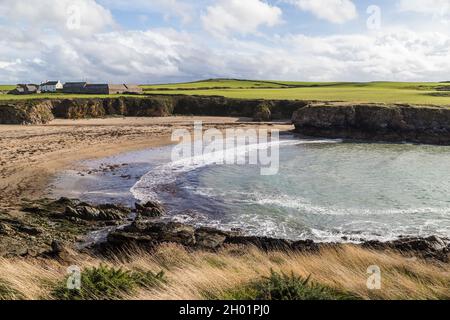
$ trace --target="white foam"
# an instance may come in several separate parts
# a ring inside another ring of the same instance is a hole
[[[450,218],[450,208],[436,207],[409,208],[397,209],[351,208],[342,208],[322,206],[316,205],[301,197],[284,195],[271,195],[255,192],[221,191],[214,190],[213,188],[193,188],[192,192],[198,195],[214,198],[228,199],[232,198],[234,202],[238,202],[250,204],[256,204],[264,206],[273,206],[296,210],[303,213],[318,215],[364,215],[368,216],[373,215],[416,215],[431,214],[434,216],[440,216],[444,218]]]
[[[154,201],[158,200],[157,192],[158,186],[174,183],[179,175],[185,173],[204,167],[209,166],[214,164],[229,163],[233,160],[235,156],[240,156],[254,150],[264,150],[274,146],[280,146],[278,147],[306,144],[326,144],[339,143],[343,140],[335,140],[324,139],[320,140],[283,140],[240,146],[223,150],[185,158],[162,165],[153,169],[142,177],[130,190],[133,195],[137,200],[144,201]]]

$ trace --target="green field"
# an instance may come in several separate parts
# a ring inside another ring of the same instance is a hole
[[[208,81],[178,84],[150,85],[142,86],[147,93],[160,94],[218,95],[233,98],[255,99],[259,98],[268,99],[335,101],[364,102],[404,103],[444,105],[450,106],[450,91],[436,91],[437,87],[450,85],[443,83],[416,83],[384,82],[358,83],[289,82],[285,81],[260,81],[226,80],[208,80]]]
[[[79,94],[73,94],[53,93],[55,94],[49,93],[44,94],[20,95],[0,94],[0,101],[19,100],[45,99],[80,99],[87,98],[85,99],[92,98],[104,98],[127,97],[144,98],[146,95],[120,95],[116,94],[112,95],[107,95]]]
[[[423,104],[450,106],[450,91],[437,91],[437,87],[450,86],[450,83],[424,83],[402,82],[372,82],[368,83],[346,82],[308,82],[274,81],[235,80],[220,79],[174,84],[141,85],[146,94],[164,94],[169,95],[173,94],[196,95],[215,95],[233,98],[256,99],[272,99],[334,101],[359,102],[398,103]],[[15,100],[45,98],[61,99],[66,98],[98,98],[115,97],[119,95],[98,95],[48,94],[17,96],[1,94],[0,100]],[[3,87],[11,89],[15,86],[0,86],[0,92]]]
[[[10,91],[14,89],[15,89],[16,86],[14,85],[0,85],[0,92],[5,92]]]

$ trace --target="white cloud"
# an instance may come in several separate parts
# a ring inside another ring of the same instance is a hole
[[[352,1],[353,0],[284,0],[287,2],[295,5],[301,10],[310,12],[317,17],[321,19],[326,20],[333,23],[341,24],[356,18],[358,16],[356,7]]]
[[[42,34],[51,30],[58,32],[69,32],[73,35],[85,35],[104,30],[115,25],[114,20],[110,11],[101,6],[93,0],[79,0],[75,1],[71,0],[39,0],[39,2],[31,4],[29,0],[22,0],[6,1],[2,0],[0,3],[0,17],[2,17],[11,25],[19,25],[24,26],[31,32],[35,34]],[[79,26],[68,26],[74,18],[79,22]]]
[[[203,27],[209,32],[215,35],[222,36],[230,33],[247,34],[255,33],[260,26],[267,26],[271,27],[280,23],[282,19],[282,12],[280,8],[271,5],[261,0],[218,0],[214,5],[207,7],[206,12],[202,17]]]
[[[399,0],[398,6],[401,11],[407,11],[414,12],[422,14],[430,14],[436,16],[445,16],[450,15],[450,0]]]
[[[317,37],[298,34],[270,38],[264,43],[226,39],[212,47],[206,43],[204,37],[197,37],[191,34],[168,29],[157,29],[145,31],[121,31],[107,32],[84,38],[69,38],[62,36],[48,35],[32,42],[26,36],[15,34],[15,41],[5,38],[0,39],[0,82],[36,82],[46,79],[79,80],[141,83],[179,81],[219,77],[324,81],[364,81],[377,80],[420,81],[447,80],[450,73],[450,36],[440,33],[421,33],[393,30],[375,35],[341,35]]]
[[[230,36],[213,39],[204,32],[192,33],[166,29],[154,29],[143,31],[108,28],[113,21],[108,10],[94,4],[92,9],[104,14],[103,23],[93,22],[90,26],[95,32],[72,36],[67,30],[57,28],[64,20],[64,10],[54,8],[49,15],[39,5],[30,10],[6,5],[0,0],[0,83],[37,82],[47,79],[60,79],[65,81],[86,79],[93,82],[136,82],[140,83],[178,81],[220,77],[324,81],[415,80],[420,81],[447,80],[450,73],[450,34],[446,32],[425,32],[400,29],[393,30],[386,27],[374,34],[358,34],[326,36],[309,36],[304,34],[266,35],[263,40],[259,38],[243,41]],[[277,23],[282,13],[273,15],[278,10],[266,3],[253,0],[266,8],[255,15],[250,15],[253,22],[242,21],[244,16],[235,12],[250,12],[246,5],[244,10],[238,3],[227,8],[232,17],[219,22],[216,32],[228,35],[232,32],[257,32],[258,27]],[[52,30],[49,32],[41,32],[41,28]],[[79,0],[92,5],[93,1]],[[239,23],[239,27],[228,21]],[[226,3],[220,0],[216,5]]]

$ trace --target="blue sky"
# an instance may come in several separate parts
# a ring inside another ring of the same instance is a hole
[[[49,79],[98,81],[152,83],[187,81],[218,77],[320,81],[368,81],[381,80],[404,81],[437,81],[450,79],[450,0],[266,0],[41,0],[35,3],[31,11],[28,0],[0,0],[0,32],[4,35],[0,41],[0,83],[37,82]]]

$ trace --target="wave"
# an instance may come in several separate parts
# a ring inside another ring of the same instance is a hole
[[[252,204],[264,206],[270,206],[296,210],[305,214],[318,215],[356,215],[360,216],[379,215],[414,215],[431,214],[435,216],[441,216],[446,218],[450,218],[450,208],[437,207],[407,208],[400,209],[388,208],[384,209],[364,208],[341,208],[330,206],[321,206],[313,204],[309,201],[301,197],[285,195],[269,195],[264,193],[252,192],[225,191],[219,192],[211,188],[197,188],[185,187],[185,189],[191,188],[191,192],[198,195],[211,198],[230,199],[235,203]]]
[[[142,177],[130,190],[133,195],[137,200],[144,201],[159,201],[157,192],[159,186],[167,185],[176,182],[178,176],[185,173],[204,167],[216,164],[231,163],[237,155],[237,157],[242,156],[251,151],[258,150],[264,150],[276,146],[282,147],[285,146],[292,146],[306,144],[325,144],[342,143],[340,139],[333,140],[327,139],[311,140],[304,139],[300,140],[283,140],[239,146],[219,151],[207,153],[201,155],[183,158],[157,167],[153,169]]]

